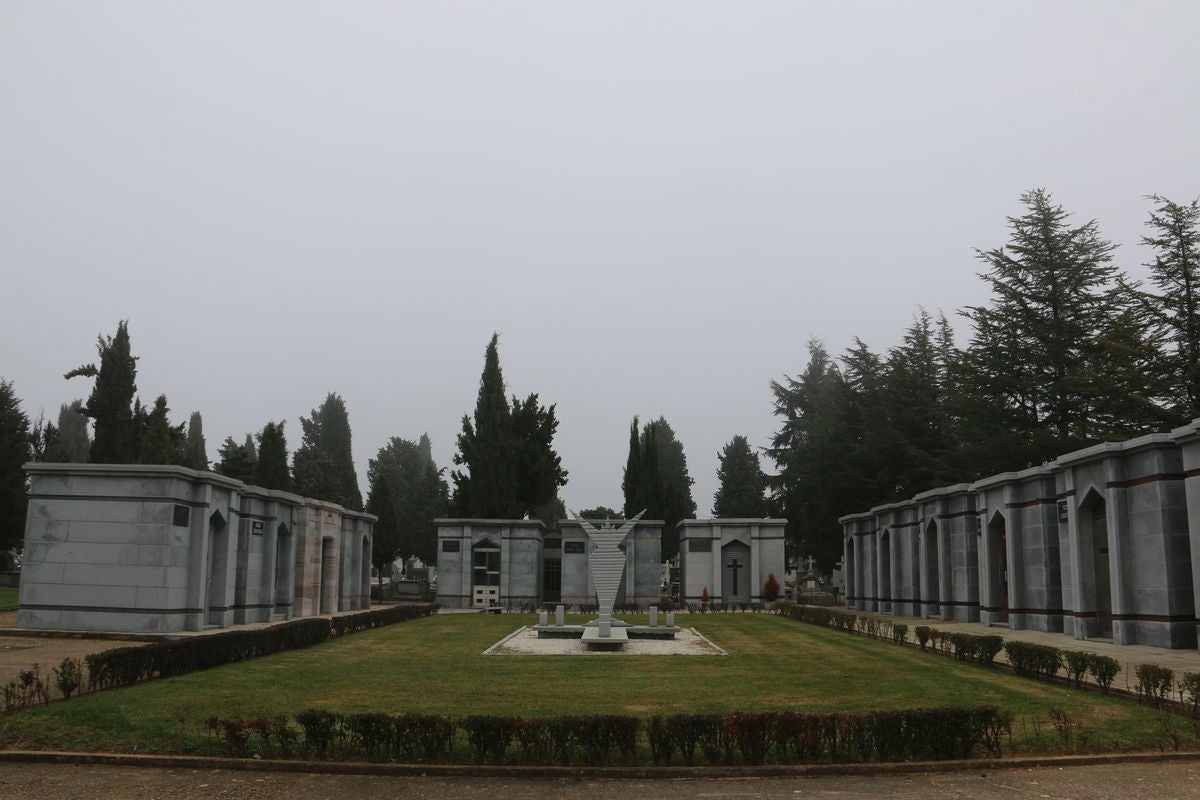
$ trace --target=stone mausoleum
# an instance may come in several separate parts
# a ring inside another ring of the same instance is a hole
[[[687,520],[680,524],[681,600],[686,603],[700,603],[707,588],[709,602],[727,604],[747,604],[763,602],[762,592],[769,575],[774,575],[782,587],[785,576],[784,530],[787,520],[779,519],[725,519]]]
[[[1062,633],[1077,638],[1174,648],[1197,647],[1196,587],[1200,585],[1200,419],[1181,428],[1120,443],[1106,443],[1061,456],[1046,465],[926,492],[909,500],[842,517],[847,601],[850,608]]]
[[[31,463],[25,466],[31,481],[17,624],[19,628],[119,632],[172,632],[312,616],[369,607],[373,515],[353,512],[330,503],[248,485],[221,475],[174,466]]]
[[[556,529],[548,530],[539,520],[438,519],[438,603],[447,608],[533,608],[548,604],[587,606],[595,605],[595,588],[589,568],[590,543],[581,525],[575,520],[560,520]],[[622,545],[627,558],[624,576],[615,605],[643,609],[659,602],[661,574],[661,545],[662,521],[639,520]]]

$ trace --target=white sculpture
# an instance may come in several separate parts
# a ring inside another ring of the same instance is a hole
[[[610,525],[599,528],[572,512],[572,516],[581,526],[595,549],[589,556],[589,566],[596,592],[601,630],[607,632],[611,623],[611,617],[626,564],[626,553],[619,548],[644,514],[644,510],[618,528]]]

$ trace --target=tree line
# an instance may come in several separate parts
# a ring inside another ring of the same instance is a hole
[[[1080,224],[1043,189],[1021,195],[1022,214],[1008,218],[1009,238],[1003,245],[975,251],[992,294],[988,303],[959,310],[970,331],[969,342],[959,348],[947,317],[919,311],[897,345],[880,354],[858,339],[836,359],[819,340],[810,341],[805,370],[771,383],[779,429],[767,451],[777,470],[770,483],[772,505],[787,521],[792,551],[812,552],[826,568],[841,559],[840,516],[909,497],[924,490],[1042,464],[1074,449],[1167,429],[1200,415],[1200,207],[1153,195],[1144,238],[1148,281],[1134,281],[1114,264],[1115,245],[1103,238],[1096,220]]]

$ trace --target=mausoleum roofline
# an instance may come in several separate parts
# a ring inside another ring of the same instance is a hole
[[[999,485],[1011,483],[1022,483],[1041,478],[1052,478],[1056,472],[1052,466],[1046,465],[1041,465],[1018,471],[1010,471],[981,478],[972,485],[973,491],[983,491]]]
[[[249,484],[245,484],[241,492],[244,495],[282,501],[295,505],[301,505],[305,504],[306,500],[303,496],[281,490],[270,489],[256,485]]]
[[[843,525],[848,523],[873,518],[878,509],[869,512],[857,513],[843,516],[838,518],[838,522]]]
[[[246,485],[242,481],[214,472],[197,470],[177,465],[75,463],[28,462],[22,467],[28,474],[53,475],[66,475],[70,474],[100,476],[147,477],[179,477],[201,482],[206,482],[241,491]]]
[[[679,525],[684,527],[693,526],[726,525],[786,525],[788,520],[780,518],[765,518],[718,518],[682,520]]]
[[[929,500],[957,494],[967,494],[973,492],[973,485],[969,483],[959,483],[959,484],[931,489],[915,495],[911,500],[918,503]]]
[[[545,524],[541,520],[519,519],[461,518],[437,518],[432,521],[436,524],[452,525],[459,524],[501,526],[533,526],[545,529]]]
[[[631,521],[623,518],[610,518],[605,520],[589,519],[585,519],[585,521],[594,525],[619,525]],[[639,519],[634,528],[647,526],[652,527],[662,527],[666,525],[665,520],[645,519]],[[564,518],[556,521],[556,526],[560,528],[565,525],[570,525],[578,527],[582,527],[581,523],[576,519]]]
[[[1200,418],[1192,420],[1188,423],[1172,430],[1169,435],[1179,443],[1182,443],[1200,440]]]
[[[903,500],[897,501],[872,507],[869,511],[864,513],[863,516],[869,516],[912,507],[918,504],[915,499],[910,498]]]
[[[1146,449],[1179,446],[1178,438],[1169,433],[1153,433],[1124,442],[1107,442],[1059,456],[1052,464],[1057,467],[1064,468],[1116,455],[1123,455]]]

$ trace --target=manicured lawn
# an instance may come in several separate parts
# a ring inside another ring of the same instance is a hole
[[[310,648],[126,689],[93,694],[12,715],[0,721],[0,745],[149,752],[207,752],[218,747],[202,726],[208,716],[238,719],[286,715],[312,707],[342,712],[374,711],[535,716],[604,713],[634,714],[713,713],[741,710],[852,711],[993,704],[1016,714],[1013,737],[1005,750],[1046,752],[1064,749],[1049,719],[1050,708],[1062,708],[1081,723],[1087,750],[1120,750],[1161,746],[1163,735],[1161,714],[1129,701],[1012,676],[1004,672],[764,614],[682,615],[678,623],[696,628],[730,653],[726,656],[583,657],[579,656],[481,656],[482,651],[521,624],[533,624],[533,616],[443,615],[366,632]]]
[[[9,610],[18,608],[18,601],[19,589],[7,587],[0,587],[0,610]]]

